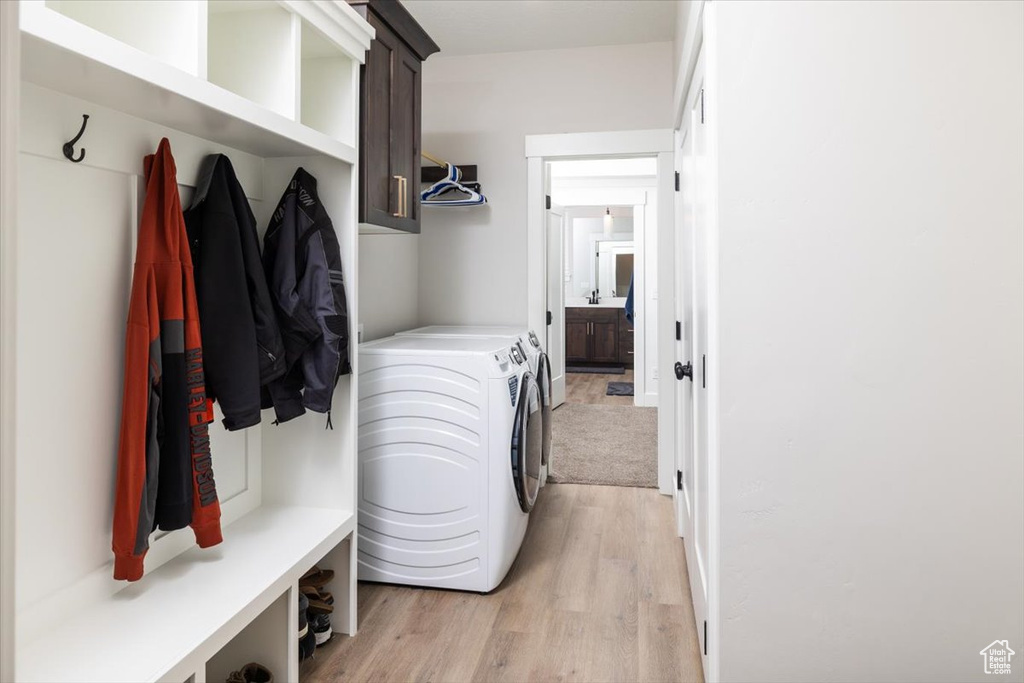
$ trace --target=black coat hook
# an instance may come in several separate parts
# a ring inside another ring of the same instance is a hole
[[[75,163],[81,162],[85,156],[85,148],[81,149],[78,158],[74,158],[74,146],[84,134],[89,117],[90,116],[84,113],[81,128],[76,136],[71,140],[63,145],[63,155],[69,160]]]

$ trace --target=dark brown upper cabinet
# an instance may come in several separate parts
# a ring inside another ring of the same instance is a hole
[[[377,31],[361,71],[359,222],[414,233],[420,233],[420,206],[419,202],[421,135],[421,62],[440,49],[397,0],[349,0],[350,4]]]

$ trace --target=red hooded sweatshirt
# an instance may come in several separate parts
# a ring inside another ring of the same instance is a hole
[[[113,524],[114,578],[134,581],[142,577],[144,557],[149,547],[149,536],[155,529],[172,530],[191,525],[200,548],[221,543],[220,511],[212,469],[200,330],[191,259],[169,142],[164,138],[155,153],[144,159],[146,194],[140,226],[127,326],[124,388]]]

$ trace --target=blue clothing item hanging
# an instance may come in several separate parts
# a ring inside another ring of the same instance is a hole
[[[633,277],[632,274],[629,288],[624,307],[626,316],[628,322],[633,323],[634,319],[634,302],[633,298],[634,292]]]

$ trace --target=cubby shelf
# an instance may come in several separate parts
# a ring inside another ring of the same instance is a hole
[[[146,120],[263,157],[285,157],[321,154],[352,164],[357,160],[355,146],[284,115],[279,111],[295,111],[297,104],[272,108],[254,101],[180,68],[39,3],[24,3],[21,20],[23,51],[23,77],[29,82],[106,106]],[[295,99],[295,91],[290,91],[281,95]]]
[[[56,627],[33,642],[21,645],[19,681],[122,681],[183,680],[202,667],[248,623],[283,595],[307,569],[356,529],[352,512],[316,508],[263,506],[225,528],[225,542],[208,550],[193,549],[170,561],[109,599],[75,615],[52,615]]]

